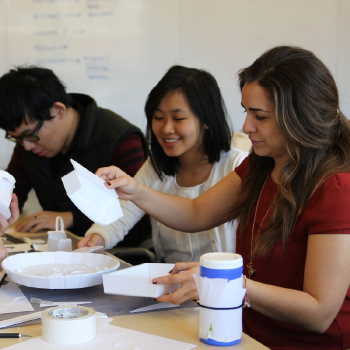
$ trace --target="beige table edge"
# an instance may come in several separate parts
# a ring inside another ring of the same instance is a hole
[[[241,342],[237,345],[225,347],[210,346],[199,341],[198,334],[199,313],[198,308],[190,308],[186,309],[181,309],[137,314],[113,317],[112,325],[159,336],[196,345],[196,349],[224,349],[247,350],[262,350],[267,348],[250,337],[244,334]],[[25,326],[6,329],[1,329],[0,333],[7,332],[19,332],[36,337],[41,336],[41,325],[34,325],[30,326]],[[27,341],[28,338],[20,339],[1,339],[0,344],[0,350],[23,341]]]

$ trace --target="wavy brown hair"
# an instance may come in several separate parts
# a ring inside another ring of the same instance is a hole
[[[288,141],[288,152],[290,156],[290,161],[283,169],[279,178],[278,190],[273,202],[271,218],[262,232],[256,239],[254,253],[264,256],[279,242],[282,241],[286,247],[290,235],[297,223],[300,215],[306,205],[309,198],[324,181],[332,175],[341,172],[350,172],[350,129],[349,122],[339,108],[339,98],[336,84],[328,68],[311,52],[298,47],[284,46],[278,46],[267,51],[262,55],[250,66],[239,71],[238,77],[240,89],[247,83],[255,82],[268,91],[275,105],[275,114],[279,125]],[[251,216],[266,177],[270,174],[274,167],[274,162],[272,158],[258,156],[253,153],[249,156],[248,172],[242,183],[242,191],[232,211],[232,219],[239,218],[243,233]]]

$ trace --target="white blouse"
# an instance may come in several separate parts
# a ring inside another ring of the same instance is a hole
[[[237,223],[226,223],[210,230],[194,233],[190,233],[174,230],[162,224],[151,217],[152,235],[155,252],[158,260],[173,263],[181,261],[199,261],[200,256],[205,253],[218,251],[229,252],[235,252]],[[148,159],[134,177],[139,182],[161,192],[192,199],[197,197],[214,185],[236,168],[244,159],[249,154],[232,146],[230,151],[221,153],[221,157],[219,161],[214,163],[209,178],[202,184],[192,187],[182,187],[177,184],[176,180],[176,176],[165,176],[161,182]],[[120,242],[129,231],[145,214],[145,212],[129,201],[120,200],[124,215],[121,219],[107,226],[95,224],[84,234],[100,233],[105,239],[105,248],[110,249]]]

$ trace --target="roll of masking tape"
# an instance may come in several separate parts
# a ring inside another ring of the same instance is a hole
[[[41,315],[42,323],[42,338],[49,343],[60,344],[79,344],[93,340],[96,336],[96,319],[94,310],[86,307],[78,306],[71,307],[69,305],[65,306],[49,308],[43,311]]]

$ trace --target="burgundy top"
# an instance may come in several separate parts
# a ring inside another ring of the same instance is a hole
[[[254,267],[256,271],[252,278],[259,282],[302,291],[307,247],[308,235],[313,234],[350,234],[350,173],[339,173],[327,179],[310,198],[300,217],[295,229],[291,235],[286,250],[280,241],[265,258],[254,257]],[[328,329],[322,334],[317,333],[274,320],[246,307],[243,314],[243,327],[245,333],[272,349],[294,350],[307,349],[325,349],[329,350],[350,348],[350,288],[349,288],[342,307]],[[262,221],[277,191],[277,186],[269,176],[260,198],[254,232],[255,237]],[[247,275],[247,265],[250,260],[251,237],[255,208],[253,214],[241,238],[237,237],[237,253],[242,255],[244,263],[244,274]],[[242,179],[247,174],[248,168],[248,156],[235,171]],[[263,222],[262,229],[266,226],[269,219],[270,212]]]

